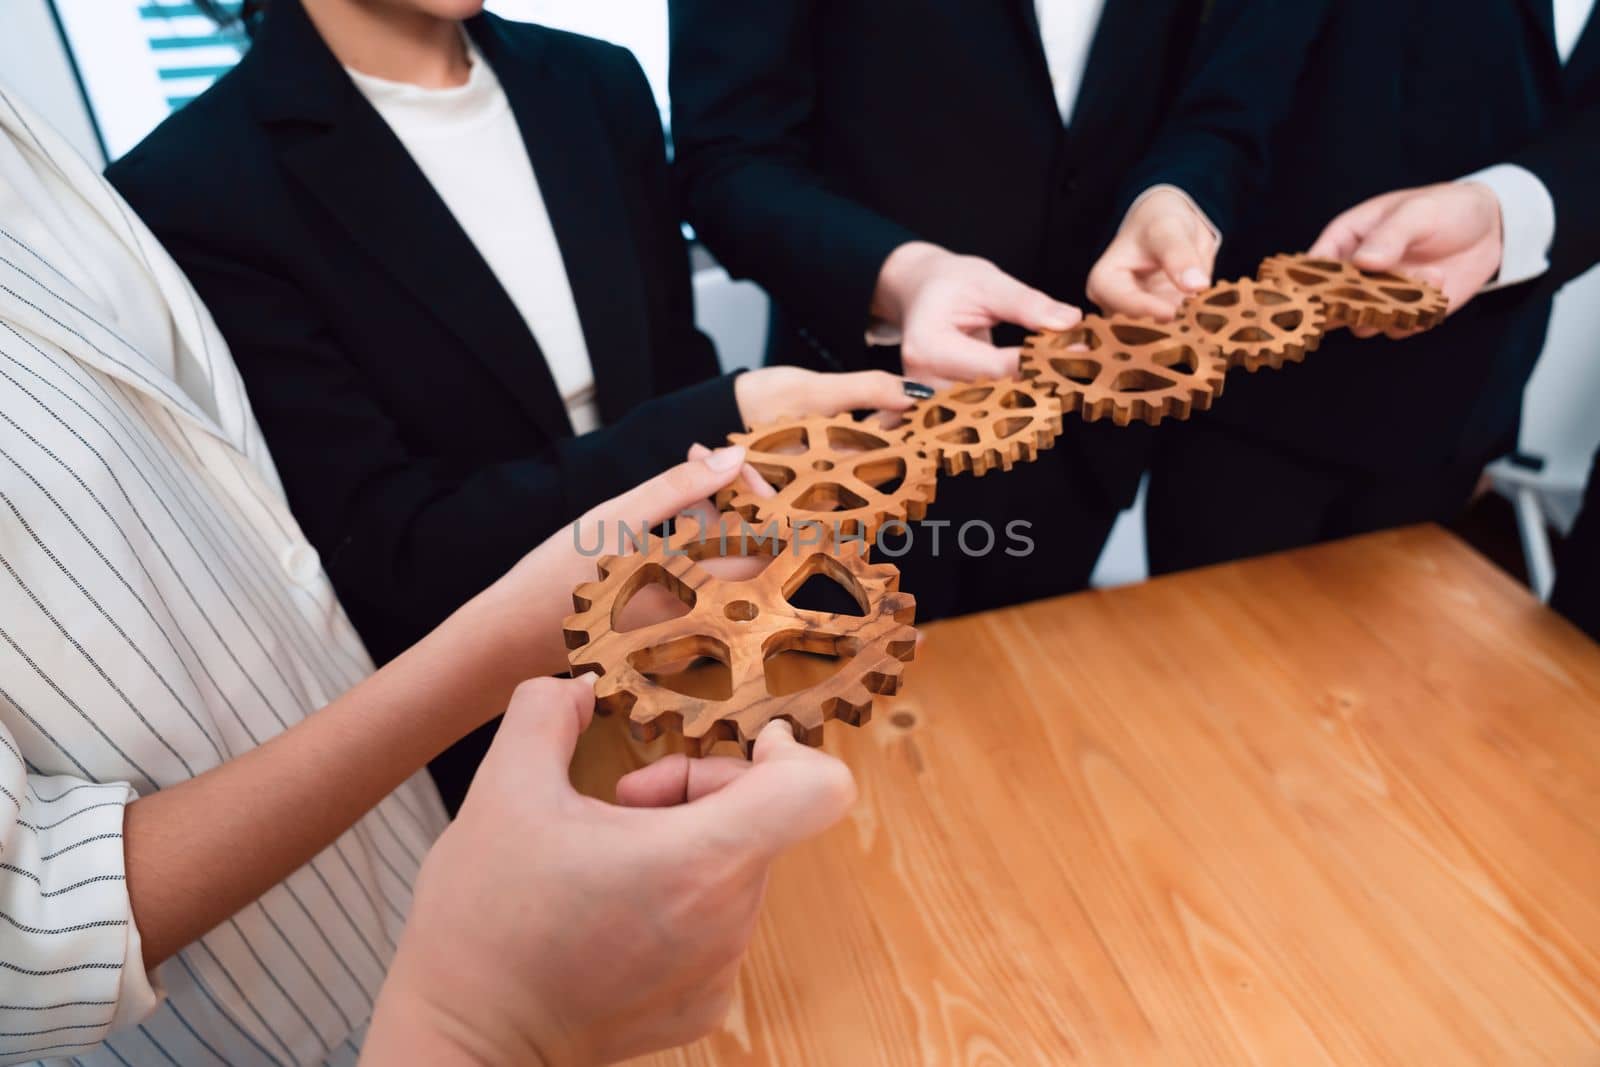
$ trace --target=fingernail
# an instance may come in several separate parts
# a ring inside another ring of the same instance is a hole
[[[745,456],[745,449],[740,446],[727,446],[713,451],[702,460],[707,467],[715,471],[724,472],[736,469],[743,463]]]
[[[1184,272],[1181,278],[1181,283],[1185,288],[1198,291],[1209,286],[1210,280],[1204,271],[1197,268],[1190,268]]]
[[[932,398],[935,394],[934,389],[924,384],[909,380],[903,380],[903,390],[906,395],[914,399],[923,400]]]
[[[586,671],[577,676],[575,680],[582,682],[592,689],[595,688],[600,677],[599,673],[592,671]]]
[[[1080,317],[1077,310],[1067,305],[1057,305],[1049,313],[1045,319],[1046,328],[1056,330],[1064,330],[1073,327],[1078,322]]]

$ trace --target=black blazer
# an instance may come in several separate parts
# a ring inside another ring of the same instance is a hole
[[[1558,223],[1551,272],[1539,281],[1483,295],[1434,332],[1399,343],[1334,334],[1306,364],[1277,374],[1230,378],[1229,389],[1206,419],[1306,458],[1363,474],[1486,462],[1514,446],[1524,385],[1542,349],[1554,291],[1600,259],[1600,198],[1593,193],[1600,168],[1600,18],[1595,18],[1564,70],[1554,47],[1552,0],[1218,0],[1258,8],[1262,49],[1203,54],[1196,75],[1147,164],[1157,173],[1212,175],[1212,194],[1242,223],[1225,235],[1222,275],[1250,274],[1267,254],[1305,249],[1336,214],[1375,194],[1462,177],[1497,162],[1521,163],[1542,178],[1556,200]],[[1233,195],[1264,154],[1271,167],[1270,187],[1263,197]]]
[[[689,216],[698,234],[730,271],[763,284],[783,313],[774,331],[774,358],[817,366],[881,365],[887,354],[863,346],[871,298],[882,262],[897,245],[919,238],[990,259],[1007,272],[1064,299],[1081,298],[1086,275],[1138,191],[1127,182],[1176,94],[1197,37],[1217,36],[1224,48],[1241,30],[1204,19],[1206,0],[1109,0],[1096,37],[1073,121],[1066,126],[1057,110],[1032,0],[671,0],[673,131]],[[1139,432],[1079,425],[1062,447],[1090,447],[1107,490],[1120,501],[1131,499],[1141,465]],[[1201,189],[1202,206],[1222,223],[1228,221]]]
[[[720,377],[713,347],[693,326],[691,285],[658,113],[642,73],[629,52],[591,39],[481,15],[466,25],[509,96],[551,215],[595,369],[605,430],[575,438],[543,356],[510,299],[391,130],[350,82],[296,0],[275,0],[240,65],[110,169],[109,176],[186,270],[233,349],[294,509],[369,649],[381,662],[409,646],[546,537],[589,507],[680,461],[689,445],[741,429],[730,378]]]

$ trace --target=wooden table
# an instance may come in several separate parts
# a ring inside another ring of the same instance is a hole
[[[1462,544],[1435,528],[1419,528],[928,627],[905,693],[864,730],[834,729],[828,745],[855,769],[862,798],[848,822],[780,862],[731,1018],[712,1038],[649,1062],[842,1067],[949,1064],[1102,1065],[1600,1065],[1600,650]],[[615,754],[589,752],[585,776],[601,779]]]

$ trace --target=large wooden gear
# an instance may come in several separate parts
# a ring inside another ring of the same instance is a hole
[[[1376,329],[1397,337],[1419,333],[1440,325],[1445,320],[1449,305],[1443,293],[1434,286],[1393,273],[1365,271],[1346,261],[1321,259],[1305,255],[1278,255],[1264,260],[1257,276],[1266,283],[1292,287],[1320,299],[1326,311],[1328,328],[1347,327]]]
[[[898,590],[899,572],[892,564],[870,565],[864,540],[836,541],[818,526],[754,530],[731,512],[704,526],[692,522],[665,537],[654,537],[642,553],[599,560],[599,579],[574,591],[575,614],[566,619],[564,630],[573,674],[597,673],[596,706],[600,713],[626,715],[635,738],[648,741],[665,731],[680,733],[699,755],[719,741],[737,742],[748,754],[761,730],[772,720],[787,720],[799,741],[820,745],[824,723],[832,718],[860,726],[870,718],[875,696],[896,693],[905,664],[916,654],[915,598]],[[627,630],[618,628],[632,597],[650,585],[662,586],[689,609],[681,616]],[[820,575],[832,580],[854,601],[858,614],[801,609],[790,601],[808,581]],[[757,574],[739,581],[716,577],[703,565],[706,559],[735,556],[769,560]],[[786,653],[832,658],[838,668],[827,674],[778,671]],[[690,685],[693,663],[712,660],[726,668],[716,685]]]
[[[886,523],[921,519],[935,496],[937,472],[933,461],[920,454],[916,446],[902,440],[903,432],[885,430],[846,415],[801,417],[782,421],[746,433],[729,435],[729,443],[745,447],[748,462],[778,493],[765,498],[741,482],[718,497],[719,506],[735,510],[752,523],[763,524],[775,520],[822,523],[838,533],[873,538]]]
[[[1316,350],[1324,336],[1326,317],[1320,298],[1298,289],[1248,278],[1221,283],[1186,300],[1177,322],[1191,327],[1196,333],[1219,346],[1231,369],[1241,367],[1252,373],[1264,368],[1279,369],[1286,363],[1302,362],[1307,354]]]
[[[1139,421],[1155,426],[1166,418],[1187,419],[1194,410],[1206,410],[1222,392],[1228,365],[1217,346],[1183,327],[1118,316],[1088,316],[1074,329],[1030,336],[1022,352],[1021,376],[1060,399],[1065,412],[1079,412],[1089,423],[1109,418],[1121,427]]]
[[[1010,471],[1017,462],[1033,462],[1039,451],[1051,448],[1064,428],[1061,401],[1029,383],[1021,381],[981,381],[953,386],[917,403],[904,414],[908,428],[906,439],[942,467],[944,473],[954,475],[968,472],[980,477],[995,469]]]

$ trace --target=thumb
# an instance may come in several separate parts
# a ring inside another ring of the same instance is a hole
[[[1208,256],[1198,246],[1190,229],[1179,225],[1168,223],[1151,226],[1145,240],[1145,250],[1180,291],[1193,293],[1206,289],[1211,283],[1211,269]]]
[[[742,447],[729,446],[702,454],[672,468],[631,490],[593,508],[578,521],[586,527],[607,523],[626,522],[631,524],[649,526],[671,519],[714,495],[739,477],[744,466],[745,451]]]
[[[788,722],[774,721],[757,737],[751,770],[682,810],[692,815],[707,838],[744,844],[758,859],[767,860],[833,826],[848,810],[856,799],[856,784],[850,771],[839,759],[797,743]]]
[[[851,373],[818,375],[814,384],[820,392],[820,403],[815,406],[825,414],[831,415],[860,410],[904,411],[916,401],[907,393],[905,379],[882,371],[864,371]]]
[[[1060,331],[1073,328],[1082,320],[1082,312],[1077,308],[1058,301],[1041,291],[1028,286],[995,268],[982,289],[983,310],[997,322],[1011,323],[1031,331]]]
[[[472,796],[512,782],[518,790],[533,788],[552,793],[570,790],[568,773],[577,741],[593,718],[595,675],[585,675],[573,680],[545,677],[523,682],[516,690],[487,755],[477,773],[465,803],[472,804]]]
[[[1428,201],[1418,198],[1407,200],[1377,224],[1361,243],[1351,259],[1357,266],[1370,271],[1390,271],[1401,262],[1412,247],[1428,240],[1434,235],[1437,222],[1436,214]]]

